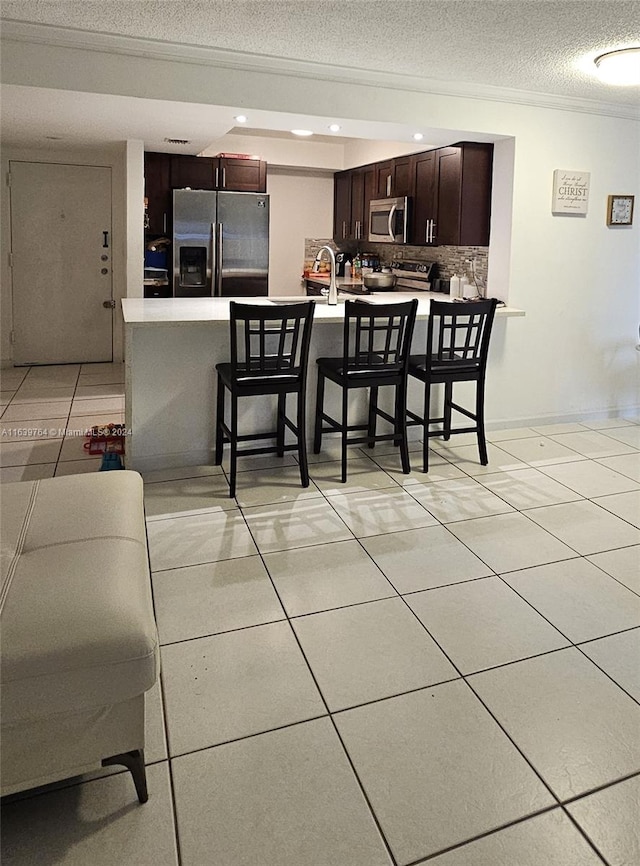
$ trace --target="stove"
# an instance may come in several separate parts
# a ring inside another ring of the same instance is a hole
[[[432,284],[437,274],[437,263],[420,261],[403,260],[391,262],[391,270],[397,277],[396,290],[399,291],[406,289],[422,291],[433,291]]]

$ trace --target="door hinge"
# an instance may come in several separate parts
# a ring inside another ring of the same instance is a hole
[[[10,188],[12,184],[12,176],[10,170],[6,175],[6,186]]]
[[[116,305],[116,304],[115,300],[111,299],[109,300],[105,300],[103,303],[103,307],[109,309],[115,309]]]
[[[13,268],[14,264],[13,259],[13,254],[14,253],[10,252],[8,254],[8,262],[9,268]]]
[[[15,332],[12,330],[11,329],[10,336],[10,343],[13,344],[15,343]]]

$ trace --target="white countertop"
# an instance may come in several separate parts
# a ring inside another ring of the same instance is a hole
[[[152,324],[156,325],[188,323],[229,322],[229,301],[234,300],[240,303],[249,303],[263,305],[303,302],[310,300],[306,295],[242,298],[122,298],[122,309],[125,323],[131,325]],[[417,318],[428,318],[431,300],[449,301],[448,296],[439,293],[405,292],[378,292],[363,297],[368,303],[375,304],[402,302],[417,297],[419,302]],[[327,305],[322,298],[313,298],[317,305],[314,314],[314,322],[344,321],[344,301],[357,299],[352,295],[340,295],[338,304],[334,306]],[[507,307],[499,307],[496,312],[496,316],[525,316],[524,310]]]

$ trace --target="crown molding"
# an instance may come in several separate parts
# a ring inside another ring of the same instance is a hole
[[[356,68],[283,58],[268,55],[119,35],[14,20],[5,18],[2,23],[1,41],[35,44],[182,63],[333,82],[338,83],[496,102],[636,120],[640,120],[640,107],[567,96],[535,92],[474,83],[454,82],[360,68]]]

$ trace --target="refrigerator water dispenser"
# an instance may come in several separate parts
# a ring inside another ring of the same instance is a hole
[[[179,250],[179,287],[184,288],[199,288],[207,286],[207,251],[205,247],[183,246]]]

